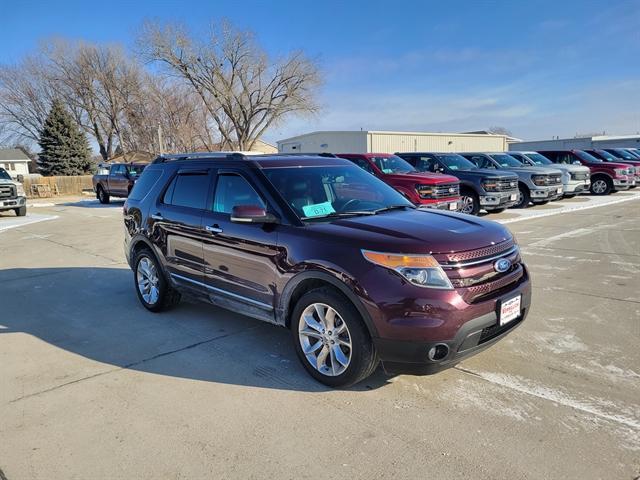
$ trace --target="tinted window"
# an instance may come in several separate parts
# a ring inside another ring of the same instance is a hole
[[[209,175],[202,173],[182,173],[175,177],[165,194],[163,202],[170,205],[186,207],[197,209],[205,209],[209,183]]]
[[[0,179],[11,180],[11,178],[9,174],[2,168],[0,168]]]
[[[111,175],[119,175],[124,173],[124,166],[122,165],[116,165],[112,166],[110,171]]]
[[[230,214],[234,206],[247,205],[259,206],[267,208],[264,202],[246,179],[239,175],[235,174],[223,174],[218,176],[215,194],[213,209],[216,212]]]
[[[402,174],[416,171],[411,164],[410,164],[403,159],[394,155],[386,157],[371,157],[371,161],[385,174]]]
[[[498,162],[500,166],[504,168],[515,167],[522,167],[522,164],[512,156],[505,154],[492,154],[491,156],[494,160]]]
[[[439,156],[440,162],[447,166],[450,170],[473,170],[478,168],[476,165],[462,156],[457,154],[444,154]]]
[[[374,172],[369,162],[363,159],[357,158],[348,158],[348,160],[349,160],[364,170],[372,174],[374,174]]]
[[[552,162],[542,154],[536,152],[526,153],[526,157],[531,160],[531,161],[537,165],[552,165],[553,162]]]
[[[162,172],[159,170],[147,170],[135,183],[133,188],[129,196],[130,199],[135,200],[142,200],[153,187],[156,183],[160,177]]]
[[[418,171],[436,172],[438,165],[438,163],[436,159],[430,156],[418,156],[415,166]]]

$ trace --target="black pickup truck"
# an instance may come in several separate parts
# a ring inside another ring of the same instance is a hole
[[[515,174],[506,172],[480,168],[460,155],[453,153],[415,152],[395,153],[420,171],[443,173],[457,177],[460,181],[461,207],[459,211],[469,214],[477,215],[481,209],[491,212],[500,212],[515,205],[518,199],[518,178]]]
[[[120,163],[108,165],[109,174],[98,174],[93,176],[93,189],[100,203],[106,204],[110,202],[110,196],[117,197],[126,198],[131,190],[137,179],[148,164]]]

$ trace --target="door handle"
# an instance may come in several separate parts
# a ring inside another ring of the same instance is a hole
[[[151,217],[151,219],[156,220],[164,220],[163,216],[159,214],[152,214]]]
[[[212,226],[205,226],[205,230],[211,233],[215,233],[215,234],[224,232],[223,231],[223,229],[221,228],[216,224]]]

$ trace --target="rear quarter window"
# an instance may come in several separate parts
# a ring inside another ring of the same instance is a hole
[[[136,181],[132,190],[130,193],[129,198],[133,200],[142,200],[151,190],[155,185],[162,174],[162,170],[155,170],[145,169],[141,175]]]

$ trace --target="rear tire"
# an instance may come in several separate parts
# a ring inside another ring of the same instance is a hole
[[[110,197],[108,193],[107,193],[101,185],[97,189],[97,197],[100,203],[103,204],[109,204],[110,202]]]
[[[167,281],[156,257],[147,247],[138,252],[135,257],[133,273],[136,292],[140,301],[145,308],[153,312],[159,312],[167,310],[178,304],[180,300],[180,293],[171,287]]]
[[[14,210],[17,216],[20,217],[26,216],[27,211],[27,207],[26,206],[22,206],[22,207],[17,208]]]
[[[336,290],[328,287],[311,290],[299,299],[293,310],[291,320],[291,328],[294,345],[298,358],[310,375],[320,382],[331,387],[347,387],[362,381],[374,372],[379,363],[373,343],[361,317],[354,305]]]
[[[601,176],[597,176],[594,180],[592,177],[592,182],[590,188],[590,192],[595,195],[606,195],[610,194],[613,190],[613,181],[609,177]]]

